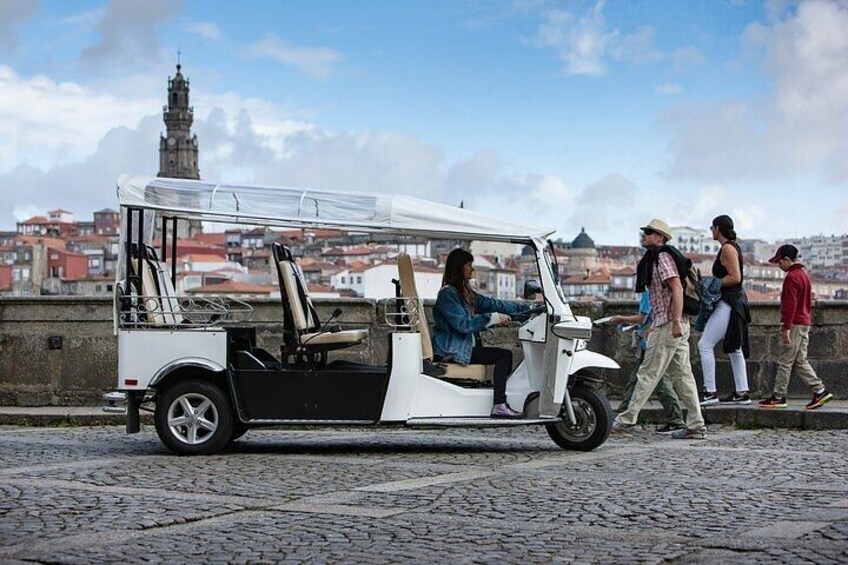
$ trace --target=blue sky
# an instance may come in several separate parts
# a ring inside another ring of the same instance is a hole
[[[527,223],[553,227],[567,240],[584,226],[599,244],[636,244],[636,228],[656,216],[672,224],[706,227],[716,214],[731,213],[742,237],[767,239],[848,232],[848,0],[774,1],[731,0],[503,1],[407,1],[230,2],[158,0],[66,1],[2,0],[0,14],[0,229],[13,229],[15,221],[61,206],[86,219],[93,210],[114,206],[114,180],[123,172],[155,174],[167,81],[180,50],[184,73],[191,81],[202,178],[416,195]]]

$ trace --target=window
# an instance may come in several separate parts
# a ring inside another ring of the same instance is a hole
[[[341,278],[341,284],[346,284],[346,278],[347,277],[343,276]]]
[[[357,276],[356,279],[356,283],[358,284],[362,284],[362,276]]]

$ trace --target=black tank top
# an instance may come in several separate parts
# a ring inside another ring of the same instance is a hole
[[[736,249],[738,258],[740,274],[740,283],[736,285],[726,287],[722,286],[721,289],[721,293],[724,294],[742,290],[742,283],[744,280],[744,268],[741,250],[736,242],[728,241],[720,248],[712,267],[712,275],[717,278],[721,279],[725,277],[729,274],[727,270],[720,260],[722,250],[724,245],[730,244]]]

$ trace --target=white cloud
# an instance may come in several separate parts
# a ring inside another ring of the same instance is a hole
[[[102,17],[95,26],[99,37],[98,42],[84,50],[80,58],[93,69],[97,69],[104,65],[111,66],[148,66],[159,61],[161,56],[159,40],[156,32],[161,25],[171,20],[181,7],[181,0],[147,0],[140,2],[133,0],[110,0]]]
[[[284,108],[261,99],[240,97],[234,93],[210,94],[193,92],[194,100],[203,100],[196,109],[193,129],[200,142],[200,171],[204,179],[295,185],[342,190],[415,195],[450,204],[463,200],[470,209],[528,224],[558,227],[571,208],[576,192],[557,176],[528,173],[506,173],[501,157],[492,149],[482,149],[464,160],[448,162],[442,149],[428,144],[414,136],[392,131],[367,131],[332,133],[307,120],[301,110]],[[11,155],[4,170],[0,167],[0,186],[5,190],[0,207],[0,228],[10,228],[15,221],[58,207],[73,211],[78,219],[90,218],[92,211],[114,205],[114,182],[121,173],[155,174],[158,170],[158,134],[163,128],[157,99],[116,95],[77,84],[59,84],[46,77],[20,77],[6,67],[0,74],[7,88],[0,88],[0,136],[0,146]],[[42,144],[53,147],[54,153],[73,146],[63,159],[32,159],[28,164],[22,155]],[[26,141],[26,124],[35,121],[41,134]],[[21,96],[33,101],[22,116],[12,111],[20,106]],[[86,114],[88,108],[95,108],[100,116]],[[71,119],[57,120],[58,114]],[[125,90],[116,83],[112,88]]]
[[[605,30],[602,12],[603,3],[599,2],[591,12],[578,17],[567,11],[554,10],[545,14],[543,23],[539,26],[538,38],[542,46],[553,48],[557,53],[567,72],[571,74],[603,75],[607,70],[604,60],[610,36]]]
[[[344,55],[335,50],[325,47],[305,47],[293,45],[270,32],[262,39],[247,46],[246,52],[249,56],[258,58],[263,57],[271,58],[293,68],[299,72],[320,79],[325,79],[333,73],[337,64],[344,60]]]
[[[680,94],[683,90],[682,86],[678,83],[664,83],[664,84],[657,86],[655,90],[655,94],[668,95],[673,95]]]
[[[15,50],[17,29],[19,25],[29,19],[35,12],[38,7],[38,3],[31,0],[3,0],[0,4],[0,50],[4,50],[10,52]]]
[[[373,192],[386,192],[416,195],[450,203],[463,198],[483,207],[496,194],[510,201],[557,183],[530,176],[509,179],[503,172],[499,156],[491,150],[482,150],[463,162],[447,163],[442,150],[410,135],[389,131],[364,131],[333,134],[308,121],[301,110],[285,108],[257,98],[242,98],[233,93],[207,95],[194,91],[192,100],[203,100],[195,112],[194,128],[200,143],[200,166],[202,178]],[[88,218],[92,211],[114,205],[114,181],[121,173],[155,174],[158,170],[158,134],[163,128],[158,98],[132,96],[123,85],[113,82],[112,91],[73,83],[58,83],[45,76],[20,77],[7,67],[0,67],[0,150],[5,166],[0,166],[0,186],[5,190],[0,208],[0,226],[8,228],[16,221],[58,206],[75,212],[78,218]],[[42,157],[46,147],[54,158]],[[54,157],[64,151],[63,159]]]
[[[197,22],[187,27],[187,30],[209,40],[220,40],[223,36],[219,26],[214,23],[208,22]]]
[[[848,115],[848,22],[848,3],[843,0],[817,0],[801,3],[796,9],[783,13],[783,18],[766,24],[754,23],[746,29],[743,38],[749,47],[761,50],[762,68],[772,88],[759,98],[748,100],[729,100],[711,105],[695,103],[669,110],[659,120],[671,133],[672,175],[713,181],[746,179],[760,181],[803,175],[823,175],[830,183],[848,183],[845,156],[848,152],[848,121],[841,118]]]
[[[623,33],[616,29],[609,31],[603,13],[605,2],[601,0],[596,2],[592,9],[578,15],[566,10],[552,10],[545,13],[537,33],[537,41],[541,46],[551,48],[556,51],[564,66],[564,70],[569,74],[602,75],[606,73],[608,68],[608,60],[624,61],[639,64],[643,64],[657,60],[663,56],[654,46],[654,30],[649,27],[643,27],[633,33]]]
[[[35,166],[45,166],[61,160],[76,160],[92,153],[103,136],[115,126],[136,124],[141,117],[159,106],[156,98],[120,97],[98,89],[91,89],[72,82],[57,82],[43,75],[22,77],[6,66],[0,66],[0,171],[9,169],[23,161]]]
[[[74,212],[77,219],[90,219],[93,211],[108,207],[115,208],[115,182],[120,174],[128,172],[141,173],[155,171],[158,166],[158,142],[159,118],[151,116],[141,120],[134,128],[116,127],[106,132],[91,154],[82,159],[43,167],[22,164],[7,172],[0,174],[0,187],[4,187],[3,203],[0,207],[0,227],[7,228],[12,226],[13,222],[58,207]]]

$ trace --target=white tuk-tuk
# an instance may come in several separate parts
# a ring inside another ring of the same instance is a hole
[[[564,449],[591,450],[602,444],[611,432],[612,410],[597,385],[601,380],[594,368],[618,369],[616,361],[586,349],[593,325],[588,318],[573,315],[560,288],[550,231],[507,223],[466,210],[409,197],[214,183],[195,180],[124,176],[118,182],[122,242],[115,296],[115,331],[118,337],[118,390],[104,395],[107,411],[127,413],[127,433],[140,431],[139,409],[153,410],[156,433],[168,448],[178,454],[214,454],[252,427],[307,425],[502,426],[544,425],[552,439]],[[483,366],[434,363],[426,312],[417,295],[412,260],[402,253],[398,257],[397,292],[383,301],[390,339],[387,363],[375,366],[333,358],[333,352],[359,344],[372,333],[367,329],[345,329],[330,323],[342,313],[338,309],[326,321],[319,320],[300,268],[289,248],[274,242],[272,268],[280,284],[282,332],[280,352],[270,352],[258,346],[256,327],[250,325],[251,305],[232,297],[176,294],[176,235],[181,222],[210,222],[279,228],[328,228],[359,233],[380,233],[436,239],[506,242],[530,246],[539,276],[528,284],[525,294],[541,291],[544,299],[517,330],[524,357],[507,382],[508,403],[523,414],[521,419],[491,419],[493,391]],[[155,228],[161,235],[159,253],[151,245]]]

